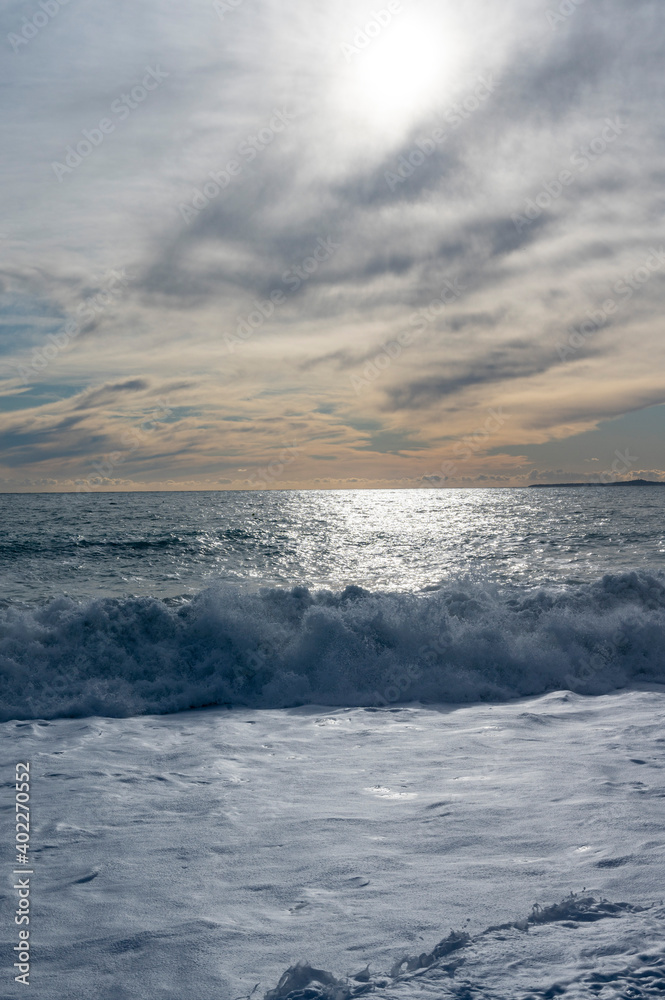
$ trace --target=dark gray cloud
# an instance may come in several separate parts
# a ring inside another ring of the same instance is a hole
[[[105,407],[116,402],[118,395],[122,393],[130,393],[143,392],[150,387],[149,381],[145,379],[135,378],[122,382],[107,384],[97,389],[92,390],[85,394],[81,400],[76,404],[76,409],[91,409],[99,407]]]
[[[510,343],[499,349],[494,349],[466,364],[442,366],[440,372],[425,377],[388,388],[386,392],[388,398],[386,410],[415,410],[429,408],[469,388],[513,381],[544,373],[560,363],[559,359],[544,350],[537,351],[523,343]],[[440,367],[434,361],[432,367]]]

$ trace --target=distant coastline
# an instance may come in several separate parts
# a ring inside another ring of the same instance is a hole
[[[654,485],[661,486],[665,486],[665,481],[653,481],[641,479],[636,479],[629,481],[618,481],[610,483],[592,482],[570,482],[542,484],[529,484],[529,488],[589,487],[622,486],[650,486]]]

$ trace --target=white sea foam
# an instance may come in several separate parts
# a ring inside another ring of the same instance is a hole
[[[139,996],[144,1000],[333,999],[370,995],[381,1000],[545,1000],[560,996],[577,1000],[662,996],[665,983],[662,814],[665,791],[665,690],[628,690],[594,697],[557,691],[531,699],[457,707],[327,708],[209,710],[156,716],[6,722],[0,726],[0,772],[12,776],[17,760],[31,761],[31,839],[38,941],[33,970],[40,1000],[115,1000]],[[3,941],[8,955],[16,942],[8,920]],[[24,990],[10,981],[1,995],[18,999]]]
[[[254,593],[229,586],[211,588],[177,605],[151,598],[101,599],[83,605],[61,597],[33,610],[4,609],[0,622],[0,677],[2,685],[1,719],[96,715],[117,716],[172,712],[216,703],[265,709],[310,704],[366,706],[402,701],[465,702],[535,695],[558,688],[598,695],[637,682],[665,682],[665,576],[631,571],[567,589],[507,589],[470,583],[447,585],[427,595],[389,594],[348,587],[343,592],[267,589]]]
[[[372,973],[370,965],[354,977],[338,978],[303,961],[285,971],[276,987],[266,992],[264,1000],[351,1000],[376,991],[392,1000],[467,1000],[477,995],[498,1000],[508,997],[523,997],[527,1000],[549,1000],[562,994],[583,998],[619,996],[641,998],[660,996],[665,988],[665,956],[659,940],[665,916],[663,905],[641,907],[573,893],[559,904],[535,908],[526,919],[488,928],[476,936],[453,930],[430,951],[396,960],[390,974]],[[570,942],[571,936],[583,953],[578,959]],[[598,924],[602,921],[620,921],[620,927]],[[634,940],[641,942],[641,953],[635,954]],[[560,926],[567,928],[569,941],[561,932]],[[546,981],[535,985],[540,975]]]

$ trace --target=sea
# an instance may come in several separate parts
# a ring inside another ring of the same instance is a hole
[[[30,983],[43,1000],[172,1000],[352,1000],[363,995],[389,1000],[630,1000],[662,996],[665,989],[665,489],[657,485],[487,490],[393,490],[40,494],[0,495],[0,815],[12,822],[6,833],[0,995],[18,999],[26,987],[13,979],[12,948],[27,955],[10,915],[20,905],[16,878],[30,878]],[[30,868],[12,855],[16,767],[29,771],[29,829],[19,835]]]
[[[162,713],[216,704],[272,708],[306,704],[367,705],[407,701],[462,702],[524,696],[564,688],[590,693],[608,692],[632,681],[665,681],[665,490],[661,486],[533,489],[208,492],[0,495],[0,657],[3,685],[1,718]]]

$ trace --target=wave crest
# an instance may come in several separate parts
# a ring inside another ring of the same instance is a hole
[[[287,969],[275,988],[265,993],[263,1000],[349,1000],[388,989],[395,1000],[435,995],[442,1000],[480,996],[487,998],[524,997],[528,1000],[548,1000],[574,989],[576,997],[598,996],[606,984],[612,984],[614,994],[626,997],[660,996],[665,988],[665,972],[662,950],[652,950],[654,941],[662,940],[663,907],[652,904],[647,907],[572,894],[559,903],[543,908],[536,905],[526,919],[489,927],[477,935],[453,930],[428,953],[398,959],[389,974],[371,973],[369,965],[354,977],[340,979],[303,961]],[[607,920],[629,923],[629,933],[608,934],[582,938],[584,945],[580,952],[579,926]],[[567,931],[567,940],[550,934],[528,935],[529,929],[538,925],[545,930],[556,931],[556,924],[563,924]],[[644,950],[638,955],[630,938],[631,931],[642,942]],[[590,955],[596,957],[599,972],[589,970]]]
[[[427,595],[373,593],[352,585],[341,592],[269,589],[252,594],[235,587],[209,588],[177,607],[153,598],[101,599],[82,605],[62,597],[32,612],[4,609],[0,621],[1,719],[92,715],[123,716],[147,713],[164,713],[216,704],[261,708],[278,708],[306,704],[370,706],[402,701],[463,702],[531,696],[562,687],[590,694],[605,693],[633,682],[665,682],[665,578],[635,572],[606,576],[596,583],[563,590],[503,590],[470,583],[448,584]]]

